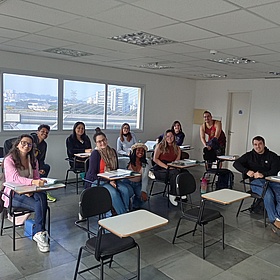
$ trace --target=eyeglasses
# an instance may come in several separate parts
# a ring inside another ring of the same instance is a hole
[[[21,145],[24,146],[28,146],[29,148],[32,147],[33,144],[26,141],[20,141]]]
[[[96,141],[97,144],[106,143],[107,141],[107,139],[105,138],[101,139],[103,140]]]

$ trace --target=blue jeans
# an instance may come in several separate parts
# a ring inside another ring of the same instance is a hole
[[[276,219],[276,218],[280,219],[280,183],[270,182],[269,183],[266,193],[264,197],[264,203],[267,213],[270,222],[273,223]],[[265,185],[265,179],[256,179],[251,182],[252,185],[251,186],[252,191],[260,195],[262,194],[264,183]],[[258,185],[259,186],[254,186],[254,185]]]
[[[141,198],[141,196],[142,182],[134,182],[130,180],[126,179],[123,182],[128,185],[130,186],[130,191],[132,190],[133,192],[131,196],[134,195],[133,200],[132,208],[138,209],[142,207],[144,203]]]
[[[112,200],[112,204],[117,214],[121,214],[125,213],[129,211],[129,206],[130,198],[132,195],[132,191],[130,190],[130,186],[128,186],[122,182],[118,180],[117,183],[117,188],[114,188],[113,186],[106,182],[100,182],[99,186],[105,187],[109,192],[111,196]],[[92,187],[97,186],[97,180],[93,182]]]
[[[32,195],[34,196],[29,197],[25,195],[20,195],[16,193],[14,195],[12,202],[13,207],[22,207],[31,210],[35,212],[35,226],[34,233],[40,232],[41,231],[45,231],[46,215],[48,203],[47,205],[47,197],[45,192],[37,192]]]

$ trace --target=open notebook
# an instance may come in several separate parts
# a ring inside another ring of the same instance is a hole
[[[132,176],[140,176],[141,174],[130,170],[122,169],[116,169],[118,170],[108,171],[110,172],[99,173],[98,176],[101,177],[110,179],[117,178],[122,178]]]

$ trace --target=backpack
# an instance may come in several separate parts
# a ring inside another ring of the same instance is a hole
[[[228,169],[221,169],[218,173],[218,179],[216,183],[216,190],[227,188],[232,189],[234,181],[234,176],[233,172]]]

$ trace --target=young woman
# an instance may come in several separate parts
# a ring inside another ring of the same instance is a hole
[[[148,183],[148,174],[151,167],[148,163],[146,157],[146,151],[148,150],[147,146],[141,143],[135,143],[131,148],[130,161],[128,165],[129,170],[137,172],[141,174],[141,176],[129,179],[126,179],[124,182],[130,185],[133,190],[134,194],[133,203],[133,209],[138,209],[142,207],[143,203],[147,201],[148,199],[147,191]]]
[[[184,141],[185,135],[182,130],[181,123],[178,121],[174,121],[171,127],[171,130],[175,131],[174,132],[175,137],[175,141],[178,146],[181,146],[182,145]]]
[[[45,181],[40,178],[38,170],[38,163],[34,154],[34,144],[32,136],[27,134],[23,134],[15,141],[11,150],[4,160],[4,165],[5,181],[10,182],[17,183],[29,186],[30,185],[43,186]],[[35,212],[35,234],[32,239],[37,242],[38,249],[42,252],[49,252],[48,235],[45,229],[47,206],[47,197],[45,192],[36,192],[22,195],[15,193],[14,194],[12,202],[14,207],[23,207],[31,210]],[[3,195],[2,198],[5,202],[5,207],[9,206],[9,200],[7,196]],[[11,189],[5,187],[4,193],[10,196]]]
[[[74,154],[81,153],[89,152],[90,153],[92,149],[91,142],[85,131],[85,124],[82,122],[76,122],[74,125],[72,134],[66,139],[67,154],[70,160],[74,158]],[[80,158],[78,162],[77,160],[76,163],[75,167],[79,168],[83,168],[84,166],[84,159]],[[73,162],[70,161],[70,164],[73,168]]]
[[[103,173],[109,171],[116,170],[118,167],[118,160],[116,151],[108,145],[106,136],[103,132],[99,131],[93,137],[96,147],[92,152],[89,161],[89,168],[86,174],[85,179],[93,183],[86,182],[85,187],[96,186],[98,178],[97,175],[99,173]],[[129,205],[130,197],[133,193],[129,186],[125,185],[121,180],[116,181],[100,181],[100,185],[108,189],[110,193],[112,199],[112,203],[115,210],[117,214],[121,214],[127,212],[129,209]]]
[[[181,152],[180,148],[176,145],[174,132],[171,129],[166,131],[162,140],[156,147],[154,153],[153,160],[155,163],[154,170],[154,174],[157,179],[162,180],[169,180],[170,184],[170,192],[169,196],[170,202],[175,206],[179,205],[177,201],[175,201],[176,197],[176,176],[181,172],[176,169],[168,168],[167,164],[176,160],[179,160],[181,156]]]
[[[128,123],[124,123],[121,127],[120,132],[120,137],[118,137],[117,142],[117,153],[120,155],[125,156],[129,156],[131,148],[132,145],[136,143],[137,143],[136,137],[134,133],[130,131],[130,126]]]

